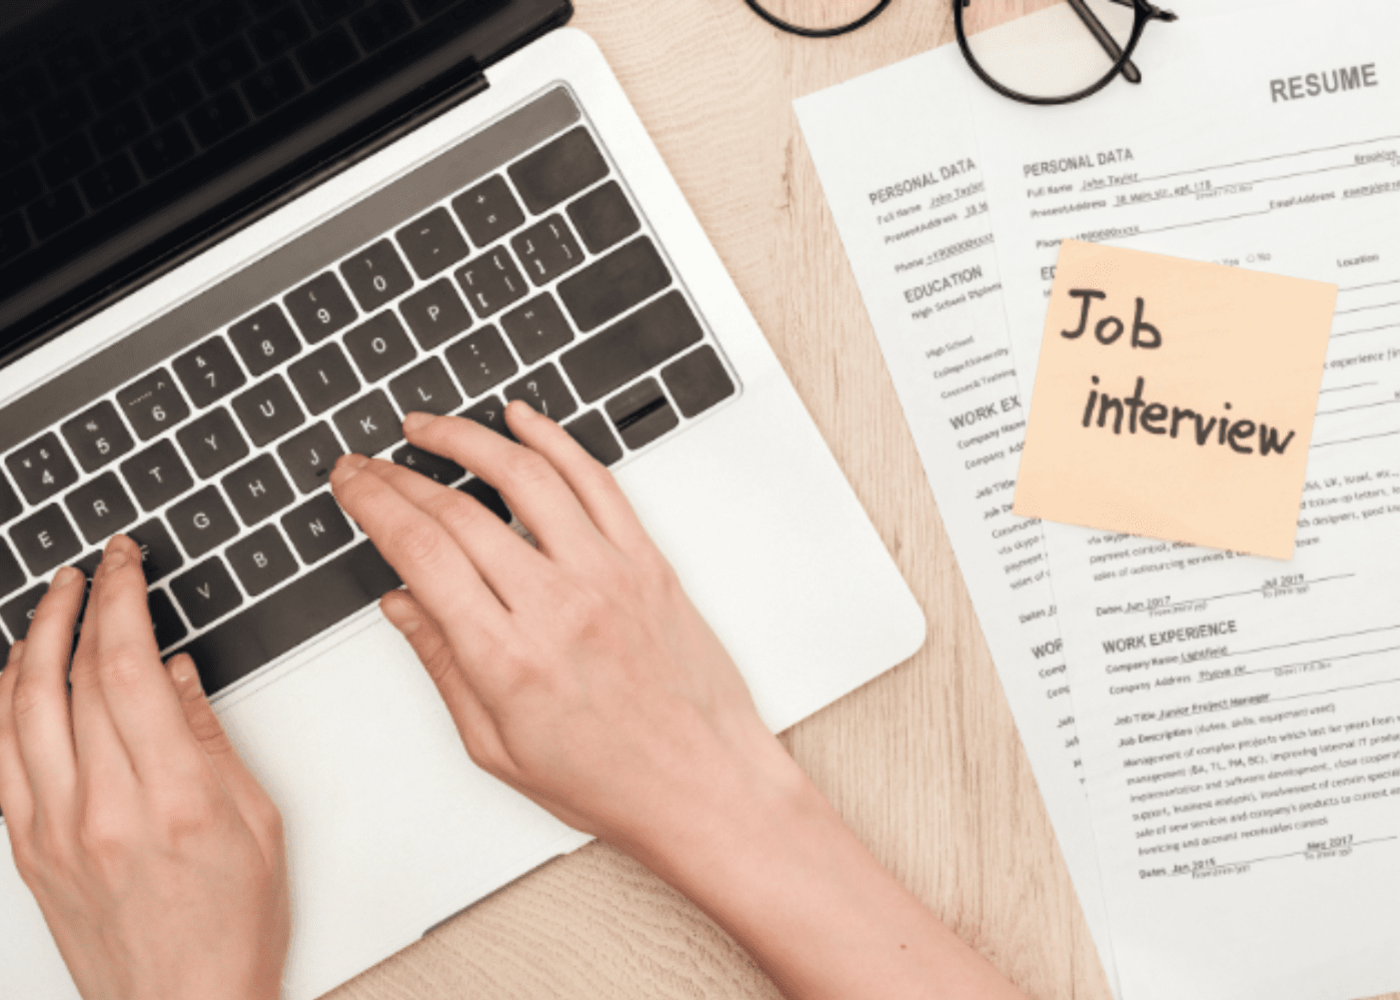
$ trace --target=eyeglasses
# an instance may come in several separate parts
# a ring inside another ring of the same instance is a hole
[[[970,67],[982,81],[1007,98],[1035,105],[1053,105],[1074,102],[1098,92],[1120,75],[1136,85],[1143,77],[1131,58],[1149,21],[1176,21],[1176,14],[1159,8],[1146,0],[1065,0],[1044,6],[1035,16],[1019,17],[1025,6],[1024,0],[952,0],[958,44]],[[826,29],[804,28],[779,19],[754,0],[744,0],[761,18],[781,30],[807,38],[829,38],[850,33],[870,23],[888,8],[892,0],[881,0],[866,15],[848,24]]]

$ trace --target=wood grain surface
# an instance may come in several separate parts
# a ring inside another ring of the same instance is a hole
[[[811,41],[784,35],[759,20],[741,0],[577,0],[576,26],[597,40],[929,619],[928,642],[917,656],[788,732],[783,741],[878,859],[963,937],[1034,998],[1104,1000],[1111,998],[984,640],[793,112],[792,100],[953,40],[948,0],[898,0],[868,28],[837,40]],[[331,995],[334,1000],[445,1000],[449,998],[774,998],[780,995],[737,945],[683,898],[618,851],[596,843],[524,877]],[[767,0],[776,15],[816,27],[858,18],[875,0]],[[910,105],[910,127],[940,128],[937,119]]]

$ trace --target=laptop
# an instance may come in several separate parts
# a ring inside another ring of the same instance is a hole
[[[191,652],[231,738],[285,814],[295,924],[284,996],[314,998],[401,949],[465,907],[587,839],[472,766],[427,675],[375,604],[399,579],[331,498],[326,476],[343,451],[382,455],[475,496],[509,521],[498,494],[455,464],[405,445],[398,423],[408,409],[464,415],[500,430],[504,402],[521,398],[556,419],[613,471],[692,596],[739,664],[770,727],[784,729],[912,655],[926,634],[920,611],[593,41],[568,27],[569,0],[44,0],[0,5],[0,650],[22,637],[45,581],[60,564],[92,568],[106,538],[122,530],[142,544],[155,629],[163,653]],[[14,871],[0,824],[0,960],[7,996],[56,998],[77,996],[35,905]]]

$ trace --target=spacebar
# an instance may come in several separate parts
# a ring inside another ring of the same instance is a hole
[[[364,541],[192,641],[181,650],[193,656],[206,691],[211,695],[320,634],[400,585],[400,579],[368,540]]]

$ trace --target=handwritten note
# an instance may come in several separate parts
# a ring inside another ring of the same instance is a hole
[[[1291,559],[1313,423],[1337,293],[1334,285],[1066,240],[1057,265],[1013,509],[1020,515],[1282,559]]]

